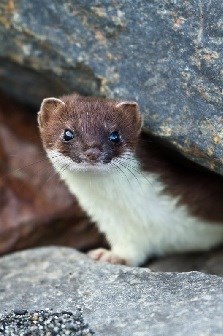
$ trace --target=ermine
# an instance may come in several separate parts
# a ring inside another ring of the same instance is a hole
[[[102,249],[93,250],[88,253],[93,259],[136,266],[142,264],[151,256],[184,251],[206,250],[222,242],[223,238],[223,178],[205,169],[201,169],[194,163],[177,155],[174,150],[168,148],[153,137],[142,133],[142,117],[136,102],[107,100],[81,96],[74,94],[56,98],[48,98],[43,100],[38,116],[39,127],[44,148],[55,169],[90,217],[97,225],[100,231],[104,233],[111,248],[110,250]]]

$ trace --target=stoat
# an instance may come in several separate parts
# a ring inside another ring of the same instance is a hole
[[[45,150],[55,169],[67,185],[71,193],[76,196],[80,204],[105,235],[111,247],[111,250],[101,249],[92,250],[88,253],[93,259],[136,266],[142,264],[151,256],[183,251],[205,250],[222,242],[223,238],[223,177],[204,169],[198,169],[197,165],[186,159],[178,158],[174,151],[161,144],[155,138],[142,134],[142,117],[136,102],[107,100],[81,96],[74,94],[56,98],[48,98],[43,100],[38,116],[39,127],[42,140]]]

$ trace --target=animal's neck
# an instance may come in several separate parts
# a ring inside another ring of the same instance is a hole
[[[139,168],[138,170],[134,167],[125,167],[123,166],[120,171],[118,168],[108,172],[99,173],[81,172],[77,172],[65,171],[61,174],[67,185],[72,193],[73,193],[78,197],[83,199],[87,196],[88,197],[93,195],[96,196],[96,194],[101,197],[111,199],[112,203],[116,199],[122,199],[123,197],[127,200],[133,197],[133,194],[143,195],[150,190],[154,192],[161,190],[160,184],[157,180],[156,176],[143,173]]]

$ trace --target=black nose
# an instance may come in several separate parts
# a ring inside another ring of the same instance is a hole
[[[101,155],[101,151],[98,148],[94,147],[92,148],[90,148],[85,151],[85,154],[86,158],[87,158],[92,161],[96,161],[100,156]]]

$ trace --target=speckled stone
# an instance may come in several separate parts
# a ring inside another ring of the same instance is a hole
[[[148,269],[130,268],[123,266],[116,266],[92,261],[82,254],[70,249],[51,247],[24,251],[7,256],[0,259],[0,314],[9,312],[14,309],[33,311],[52,307],[57,312],[68,311],[74,312],[77,306],[81,307],[84,320],[97,335],[110,336],[161,336],[165,335],[186,336],[222,335],[223,325],[223,279],[217,276],[203,274],[198,272],[184,273],[151,273]]]
[[[3,336],[91,336],[95,333],[89,329],[88,325],[85,324],[81,314],[81,310],[77,308],[75,314],[71,312],[64,311],[60,312],[55,312],[51,309],[46,308],[45,310],[35,311],[28,312],[27,310],[15,310],[7,314],[0,315],[0,335]]]
[[[137,100],[145,117],[145,128],[176,146],[180,151],[193,160],[218,172],[223,173],[223,130],[222,98],[223,76],[222,65],[223,53],[222,20],[223,4],[222,0],[191,0],[187,1],[151,0],[110,1],[102,0],[58,1],[2,0],[0,4],[0,87],[16,97],[38,106],[43,97],[57,95],[75,90],[83,94]]]

